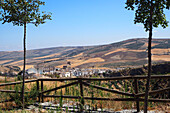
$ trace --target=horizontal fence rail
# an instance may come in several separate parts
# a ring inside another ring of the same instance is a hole
[[[14,90],[0,90],[0,92],[11,93],[21,93],[23,92],[19,91],[18,92]],[[29,92],[24,92],[27,93]]]
[[[170,87],[166,88],[158,90],[149,91],[149,95],[151,95],[165,92],[166,91],[170,90]],[[139,93],[134,96],[138,97],[145,96],[145,93]]]
[[[37,79],[40,81],[69,81],[80,80],[81,79],[81,80],[96,81],[102,81],[117,80],[121,80],[136,79],[147,79],[147,76],[138,75],[136,76],[130,76],[116,77],[112,77],[100,78],[56,78],[50,79],[52,78],[47,78]],[[153,75],[152,74],[151,79],[160,79],[158,78],[166,79],[170,79],[170,75],[160,75],[162,76],[158,75]]]
[[[103,87],[95,85],[92,85],[88,83],[84,82],[83,81],[83,85],[88,86],[89,86],[99,89],[110,92],[118,94],[127,95],[125,96],[130,96],[134,97],[134,94],[124,92],[111,89],[110,89]]]
[[[18,82],[5,83],[0,84],[0,86],[7,86],[11,85],[22,84],[23,82],[22,81],[18,81]],[[26,80],[25,83],[35,82],[39,80],[37,79],[33,79],[35,80]]]
[[[92,97],[84,97],[84,99],[91,100],[101,100],[116,101],[143,101],[144,103],[144,99],[140,98],[139,99],[131,98],[108,98],[102,97],[104,98]],[[81,96],[77,96],[63,95],[44,95],[44,97],[61,98],[59,97],[64,98],[79,99],[81,99]],[[149,102],[170,102],[170,99],[148,99]]]
[[[138,93],[139,88],[138,85],[138,80],[143,79],[147,79],[147,76],[140,75],[137,76],[130,76],[116,77],[98,78],[59,78],[49,79],[45,78],[30,80],[26,80],[25,83],[36,82],[37,89],[38,95],[38,102],[44,102],[44,98],[49,98],[47,97],[56,98],[67,98],[85,100],[83,99],[92,100],[100,100],[117,101],[135,101],[136,103],[137,112],[139,112],[140,111],[139,106],[139,102],[144,102],[144,98],[140,98],[145,96],[145,92],[141,93]],[[130,93],[116,90],[104,87],[97,85],[92,84],[89,82],[96,81],[113,81],[115,80],[134,80],[134,84],[133,89],[134,87],[134,93]],[[121,95],[127,96],[129,97],[123,98],[111,98],[101,97],[103,98],[95,97],[90,97],[84,96],[83,86],[87,86],[102,90],[103,91],[104,91]],[[80,88],[79,93],[80,91],[79,96],[63,95],[49,95],[51,91],[54,91],[71,86],[77,84],[79,84]],[[47,81],[58,81],[63,82],[67,81],[71,81],[73,82],[63,85],[53,88],[46,90],[44,90],[44,85],[43,83]],[[157,90],[149,91],[149,95],[152,95],[166,92],[167,90],[168,92],[170,96],[170,86],[167,87],[162,89]],[[153,75],[152,74],[151,79],[168,79],[169,85],[170,83],[170,75]],[[170,99],[159,99],[149,98],[148,101],[151,102],[170,102]],[[5,83],[0,84],[0,88],[2,86],[7,86],[19,84],[22,84],[21,80],[17,82]],[[14,90],[6,90],[0,89],[0,92],[11,93],[16,93],[16,91]],[[0,101],[0,103],[9,101],[9,100],[3,100],[5,101]],[[81,101],[81,104],[84,105],[84,101]],[[20,90],[18,93],[22,93]],[[23,93],[27,93],[29,92],[25,92]],[[49,94],[46,94],[47,93]]]
[[[63,88],[76,84],[78,84],[78,82],[73,82],[71,83],[57,87],[52,89],[41,92],[40,93],[40,94],[43,93],[41,94],[45,93],[57,90]]]

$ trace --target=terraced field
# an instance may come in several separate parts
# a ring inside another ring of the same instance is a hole
[[[31,65],[35,65],[39,64],[44,65],[51,65],[55,66],[60,67],[67,64],[67,62],[71,62],[71,67],[89,67],[102,68],[100,67],[107,68],[112,68],[116,66],[138,66],[145,65],[147,62],[147,39],[143,38],[139,38],[135,39],[131,39],[115,43],[105,45],[93,46],[89,46],[67,47],[57,47],[41,49],[32,50],[28,50],[27,53],[27,63],[28,67]],[[152,44],[152,58],[154,63],[159,62],[166,62],[170,61],[170,39],[153,39]],[[22,66],[23,64],[23,51],[3,51],[5,52],[0,52],[0,65],[11,65]]]

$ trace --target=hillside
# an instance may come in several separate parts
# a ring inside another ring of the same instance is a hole
[[[148,67],[146,66],[141,66],[143,67],[132,68],[128,68],[117,71],[114,71],[109,73],[105,73],[104,76],[107,77],[123,76],[127,76],[142,75],[147,75],[147,71]],[[170,62],[165,62],[167,63],[162,63],[154,64],[152,65],[152,69],[151,74],[154,75],[165,75],[170,74]]]
[[[18,66],[3,66],[3,65],[0,65],[0,75],[4,73],[11,73],[11,74],[15,74],[18,73],[20,71],[20,68]],[[2,73],[2,72],[4,72]]]
[[[31,66],[39,64],[40,65],[51,65],[61,67],[67,63],[69,61],[71,62],[71,66],[74,67],[97,67],[110,68],[122,66],[126,67],[127,66],[138,66],[143,65],[147,63],[147,39],[143,38],[137,38],[135,39],[131,39],[115,43],[105,45],[93,46],[89,46],[67,47],[57,47],[41,49],[32,50],[28,50],[27,53],[27,65]],[[153,63],[170,61],[170,39],[153,39],[152,46],[152,53]],[[12,65],[21,66],[23,63],[23,51],[2,51],[4,52],[0,52],[0,65]]]

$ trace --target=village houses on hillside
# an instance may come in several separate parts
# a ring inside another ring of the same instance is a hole
[[[52,75],[58,75],[58,77],[72,77],[77,76],[75,77],[82,76],[98,75],[103,75],[103,73],[104,73],[109,70],[103,69],[89,69],[81,68],[83,69],[77,68],[73,68],[65,66],[62,67],[64,68],[60,68],[52,66],[45,66],[47,67],[35,68],[36,67],[28,69],[27,68],[26,72],[28,75],[29,76],[29,75],[33,77],[42,77],[43,75],[47,76]],[[31,77],[27,77],[30,78],[31,78]]]
[[[44,75],[55,74],[59,75],[59,77],[66,77],[81,76],[86,76],[93,75],[97,75],[101,74],[101,75],[107,71],[103,69],[88,69],[82,68],[84,69],[76,68],[72,68],[64,66],[62,67],[64,68],[58,68],[52,67],[54,68],[49,67],[45,67],[43,70],[43,73]]]

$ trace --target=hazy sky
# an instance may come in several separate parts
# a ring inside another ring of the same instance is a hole
[[[125,9],[125,0],[44,0],[47,4],[39,9],[49,12],[52,12],[52,20],[46,22],[48,23],[36,27],[32,25],[28,25],[27,30],[27,49],[32,49],[53,47],[64,46],[96,45],[103,44],[107,44],[124,40],[132,38],[147,38],[149,34],[144,31],[142,24],[137,24],[135,25],[133,20],[134,18],[134,11],[129,11]],[[0,47],[0,51],[5,51],[22,50],[23,42],[23,27],[14,26],[11,24],[1,24],[3,22],[0,22]],[[170,27],[163,29],[161,27],[154,29],[154,38],[170,38]],[[170,22],[170,11],[166,11],[167,15],[167,18]]]

